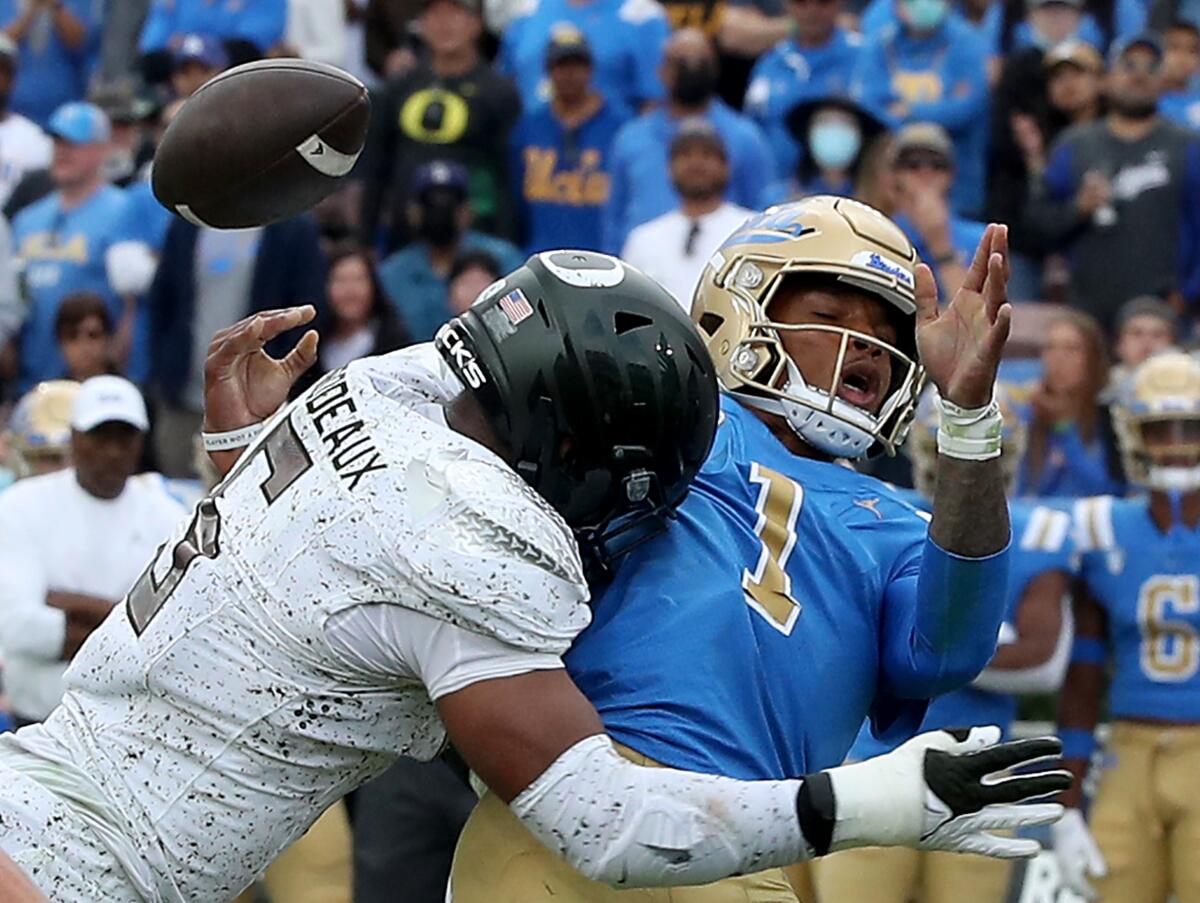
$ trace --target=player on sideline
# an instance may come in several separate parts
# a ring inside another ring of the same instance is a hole
[[[1038,501],[1011,499],[1009,504],[1013,533],[1007,606],[996,657],[972,684],[933,700],[921,725],[922,732],[948,726],[995,724],[1007,733],[1017,713],[1017,693],[1056,693],[1065,674],[1073,633],[1067,594],[1075,566],[1069,501],[1064,508]],[[925,903],[1003,903],[1012,871],[1010,862],[967,855],[891,848],[852,850],[823,859],[812,868],[819,899],[860,903],[904,903],[917,899]],[[926,509],[934,497],[937,465],[937,420],[935,392],[929,388],[921,399],[913,429],[903,448],[912,461],[915,491],[907,494],[918,508]],[[1003,385],[997,383],[996,394],[1004,420],[1002,456],[1006,491],[1012,495],[1026,442],[1026,428],[1009,401]],[[847,759],[858,761],[885,754],[898,744],[877,741],[865,724]]]
[[[1164,352],[1145,361],[1127,380],[1113,405],[1114,424],[1128,479],[1147,494],[1126,499],[1101,496],[1076,503],[1076,538],[1082,554],[1080,591],[1075,596],[1076,639],[1060,703],[1059,721],[1068,765],[1082,781],[1093,758],[1095,729],[1105,694],[1112,719],[1111,739],[1101,758],[1095,797],[1085,818],[1082,788],[1076,785],[1061,798],[1069,808],[1053,834],[1064,883],[1088,899],[1114,903],[1200,903],[1200,680],[1200,361],[1182,352]]]
[[[206,421],[210,448],[237,447],[256,435],[219,484],[74,661],[63,705],[43,724],[0,738],[0,845],[50,895],[60,900],[214,903],[231,898],[332,802],[403,754],[429,758],[450,737],[471,765],[535,833],[591,876],[629,885],[693,883],[809,857],[815,848],[885,842],[971,847],[984,829],[1053,820],[1055,804],[1006,805],[1065,787],[1063,772],[1044,772],[995,784],[986,775],[1057,752],[1054,739],[991,747],[996,731],[939,732],[916,739],[877,767],[837,769],[800,780],[749,783],[632,766],[614,752],[594,711],[569,680],[558,656],[588,620],[583,568],[571,528],[585,541],[587,555],[603,565],[613,517],[627,530],[652,530],[680,500],[711,442],[717,410],[714,371],[697,334],[670,297],[649,279],[605,255],[564,251],[541,254],[484,292],[472,310],[443,327],[436,342],[336,370],[262,424],[316,352],[312,333],[281,363],[261,352],[262,342],[312,316],[311,309],[254,318],[218,336],[208,362]]]
[[[782,780],[841,764],[867,715],[887,740],[910,737],[918,728],[929,699],[973,680],[992,658],[1004,613],[1009,527],[1001,452],[1001,416],[992,396],[996,372],[1008,331],[1006,230],[988,227],[960,292],[940,311],[935,282],[902,231],[875,209],[845,198],[813,197],[753,216],[718,249],[698,284],[692,307],[725,389],[717,442],[669,529],[629,552],[593,604],[593,621],[566,656],[568,671],[599,713],[607,731],[637,761],[742,779]],[[621,896],[546,853],[493,795],[484,797],[460,839],[451,881],[455,903],[619,903]],[[894,449],[906,433],[925,373],[941,390],[937,489],[929,521],[878,480],[842,466],[842,461]],[[788,879],[778,872],[734,878],[724,885],[643,896],[673,903],[780,903],[793,897]],[[973,851],[991,853],[1033,841],[984,835]]]

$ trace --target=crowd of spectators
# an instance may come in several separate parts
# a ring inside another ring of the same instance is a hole
[[[956,290],[986,221],[1008,223],[1013,251],[1010,297],[1019,303],[1007,377],[1030,428],[1018,493],[1038,497],[1124,491],[1107,405],[1117,378],[1157,349],[1194,340],[1200,305],[1200,62],[1200,2],[1178,0],[0,0],[0,422],[10,422],[0,453],[4,482],[56,470],[55,480],[0,493],[0,559],[0,640],[11,711],[23,722],[44,716],[69,655],[131,582],[207,475],[195,441],[201,419],[203,360],[210,334],[253,311],[306,303],[318,308],[319,362],[302,386],[353,359],[425,340],[500,275],[537,251],[572,246],[620,254],[664,284],[686,309],[697,277],[724,239],[752,210],[821,192],[859,197],[895,218],[933,268],[944,296]],[[179,219],[156,203],[148,182],[155,144],[182,103],[228,66],[268,56],[297,56],[345,67],[371,88],[374,117],[363,155],[342,189],[306,216],[256,229],[216,232]],[[407,875],[411,900],[438,899],[455,833],[473,797],[451,765],[405,766],[380,781],[358,813],[353,865],[383,899]],[[387,819],[400,808],[424,812],[433,849],[398,850]],[[344,826],[328,822],[320,849],[298,867],[335,857],[346,875],[352,858]]]

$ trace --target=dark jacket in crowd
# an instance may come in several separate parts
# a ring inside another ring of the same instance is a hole
[[[175,218],[168,229],[158,269],[147,299],[150,319],[150,334],[155,337],[150,350],[150,382],[166,402],[179,405],[191,371],[193,342],[192,329],[196,291],[195,263],[198,228],[180,218]],[[263,231],[254,268],[249,303],[242,316],[268,309],[303,304],[324,307],[326,264],[318,242],[318,228],[312,217],[304,216],[269,225]],[[292,348],[304,330],[294,330],[283,334],[267,345],[268,352],[280,357]]]

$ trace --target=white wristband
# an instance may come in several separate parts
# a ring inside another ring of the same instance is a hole
[[[234,430],[216,433],[201,432],[201,436],[205,450],[209,452],[220,452],[240,449],[250,444],[263,429],[263,423],[259,422]]]
[[[994,397],[986,406],[970,409],[961,407],[939,396],[938,401],[940,420],[937,435],[938,452],[942,455],[963,460],[982,461],[999,457],[1002,449],[1003,420],[999,406]]]

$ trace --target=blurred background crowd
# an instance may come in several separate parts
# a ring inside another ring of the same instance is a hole
[[[1066,497],[1125,491],[1107,403],[1116,378],[1157,350],[1193,341],[1200,307],[1200,26],[1200,0],[36,0],[0,0],[0,425],[0,485],[70,466],[61,479],[0,492],[0,640],[9,712],[17,724],[40,719],[53,707],[65,663],[125,590],[210,475],[198,450],[205,350],[213,332],[256,310],[306,303],[317,307],[321,354],[311,380],[356,358],[424,341],[498,276],[539,250],[573,246],[619,254],[661,281],[686,308],[704,263],[752,210],[815,193],[852,195],[890,214],[912,238],[948,298],[960,283],[985,221],[1010,225],[1015,326],[1004,374],[1029,429],[1018,494]],[[185,99],[226,68],[253,58],[293,56],[330,63],[356,73],[371,89],[374,115],[366,149],[344,187],[307,216],[257,229],[215,232],[174,217],[154,200],[148,180],[155,144]],[[355,900],[441,900],[453,840],[474,799],[459,769],[444,763],[401,763],[353,801]],[[325,839],[298,853],[265,890],[277,901],[333,899],[349,879],[348,813],[340,808],[317,825]],[[912,485],[903,456],[876,465],[881,477]]]

